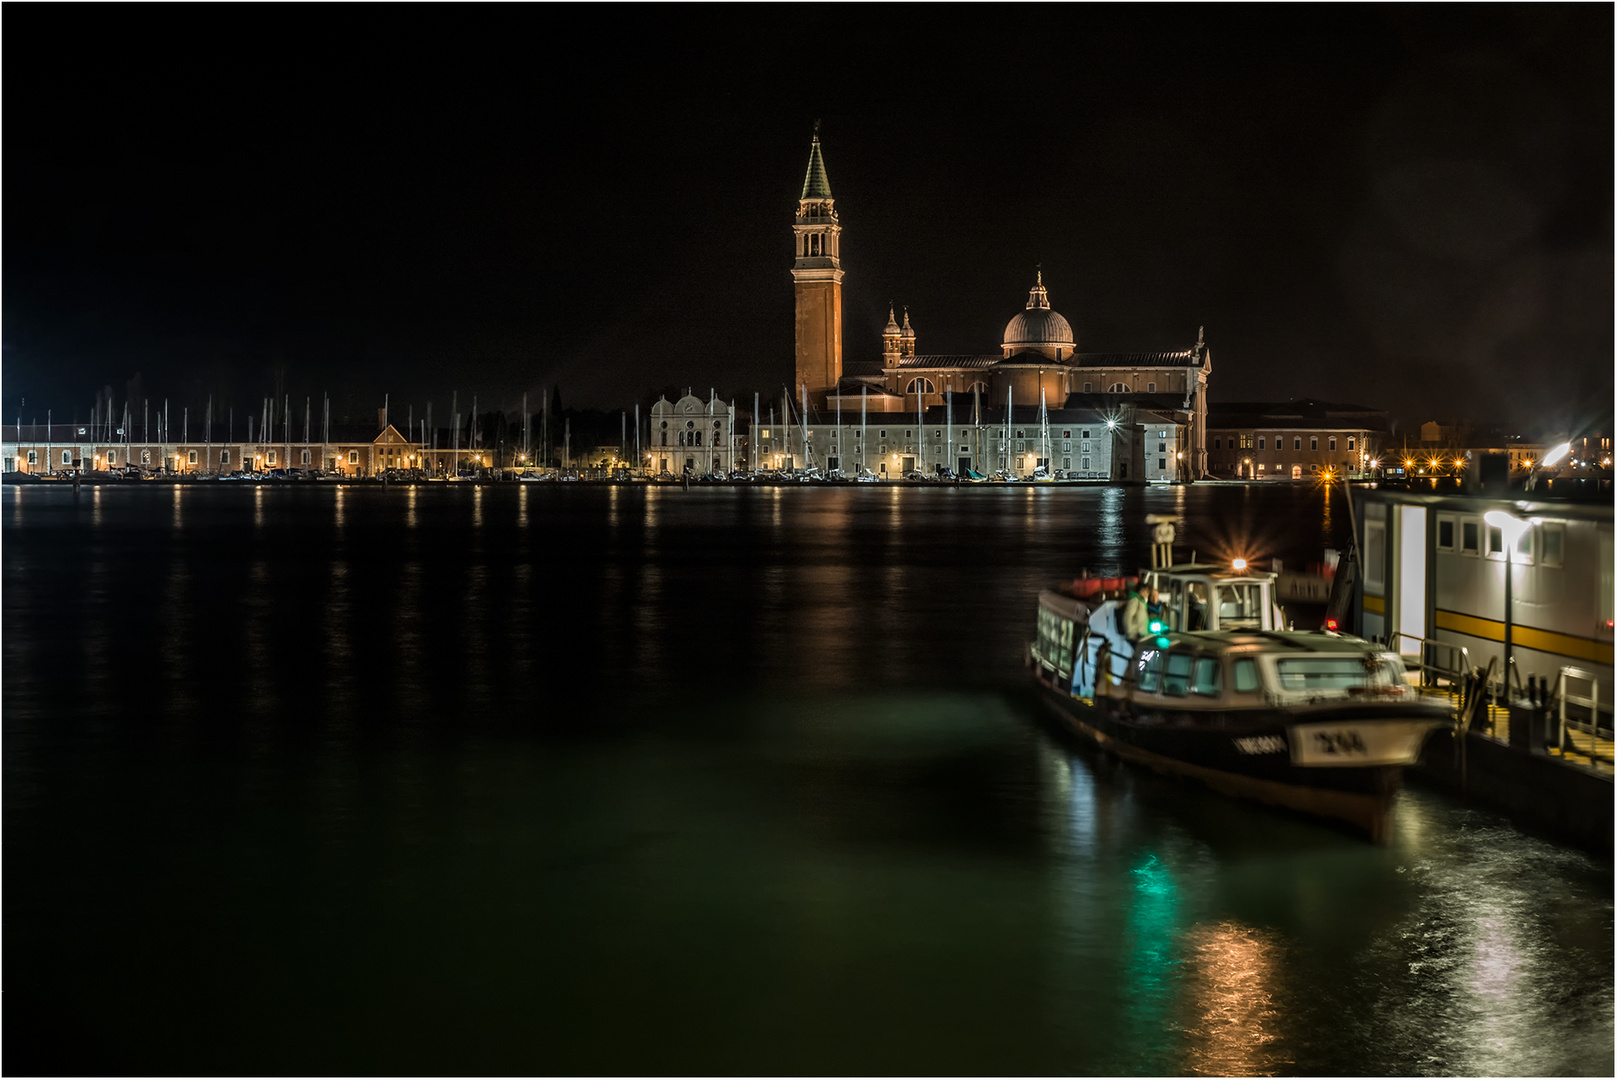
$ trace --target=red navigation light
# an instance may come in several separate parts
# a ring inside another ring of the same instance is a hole
[[[1338,620],[1334,617],[1327,617],[1325,620],[1325,629],[1329,632],[1337,632],[1339,628]]]

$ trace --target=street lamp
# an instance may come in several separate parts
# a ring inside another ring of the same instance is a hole
[[[1509,676],[1512,663],[1512,616],[1514,551],[1521,536],[1531,524],[1501,510],[1491,510],[1484,515],[1486,523],[1501,530],[1506,558],[1505,587],[1505,615],[1503,645],[1503,666],[1507,696],[1509,691]]]

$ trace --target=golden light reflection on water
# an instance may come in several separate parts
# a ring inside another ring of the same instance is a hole
[[[1183,1072],[1196,1075],[1235,1076],[1266,1075],[1289,1071],[1290,1062],[1277,1046],[1275,984],[1283,953],[1274,935],[1227,921],[1193,926],[1185,935],[1181,946],[1189,967],[1185,988],[1187,1055]]]
[[[407,508],[405,518],[405,525],[407,529],[415,530],[418,526],[417,503],[417,488],[413,484],[408,488],[407,501]]]

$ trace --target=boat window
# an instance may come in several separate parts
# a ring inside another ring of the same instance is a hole
[[[1359,657],[1316,657],[1281,659],[1277,663],[1280,688],[1291,692],[1338,689],[1363,686],[1367,681],[1368,671],[1365,661]]]
[[[1141,652],[1138,663],[1137,685],[1141,691],[1156,692],[1160,689],[1164,654],[1161,650],[1152,648]]]
[[[1198,657],[1195,662],[1191,688],[1192,692],[1203,695],[1218,696],[1220,689],[1220,664],[1217,657]]]
[[[1256,663],[1254,659],[1240,659],[1235,662],[1233,675],[1234,687],[1237,692],[1246,693],[1258,690],[1259,682]]]
[[[1190,653],[1170,652],[1167,657],[1166,669],[1162,685],[1163,694],[1182,698],[1188,691],[1194,658]]]
[[[1219,610],[1219,624],[1221,629],[1262,629],[1261,586],[1253,582],[1223,583],[1218,586]]]

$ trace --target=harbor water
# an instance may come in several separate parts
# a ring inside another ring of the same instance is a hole
[[[571,1074],[1612,1075],[1613,1027],[1612,865],[1416,785],[1403,793],[1387,846],[1125,766],[1053,733],[1026,692],[1022,659],[1041,585],[1082,572],[1131,570],[1149,559],[1148,513],[1179,515],[1179,553],[1309,563],[1350,535],[1343,492],[1301,486],[647,487],[553,484],[366,486],[133,483],[98,487],[8,486],[2,491],[6,1074]]]

